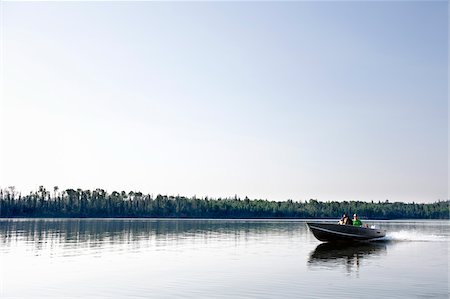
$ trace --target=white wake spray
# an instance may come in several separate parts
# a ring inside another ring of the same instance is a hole
[[[450,236],[430,234],[426,234],[422,232],[401,230],[402,231],[392,232],[387,232],[386,236],[380,240],[393,241],[409,241],[434,242],[446,242],[450,241]]]

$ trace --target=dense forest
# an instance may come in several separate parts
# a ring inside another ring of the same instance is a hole
[[[362,218],[377,219],[449,219],[449,210],[450,200],[426,204],[391,202],[336,201],[322,202],[313,199],[303,202],[295,202],[291,200],[277,202],[259,199],[251,200],[246,197],[242,199],[237,197],[212,199],[207,197],[203,198],[159,195],[155,196],[138,192],[113,191],[109,193],[102,189],[91,190],[71,189],[61,191],[55,186],[51,192],[40,186],[38,191],[25,195],[19,194],[13,186],[0,191],[0,217],[136,217],[199,218],[337,218],[343,213],[358,213]]]

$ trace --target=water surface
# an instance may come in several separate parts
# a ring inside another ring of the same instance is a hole
[[[382,241],[349,246],[321,243],[308,231],[304,220],[169,220],[147,219],[2,219],[0,223],[0,298],[242,298],[347,298],[356,296],[366,298],[449,298],[448,246],[450,238],[449,221],[388,221],[371,223],[388,230],[387,237]]]

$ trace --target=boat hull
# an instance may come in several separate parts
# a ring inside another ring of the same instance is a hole
[[[311,231],[318,240],[326,242],[349,241],[364,241],[376,239],[384,237],[386,233],[384,230],[353,226],[351,225],[343,225],[328,223],[306,223]]]

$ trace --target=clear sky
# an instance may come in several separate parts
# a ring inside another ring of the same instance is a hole
[[[43,185],[47,187],[120,190],[154,193],[220,197],[236,195],[275,200],[377,200],[431,202],[448,198],[448,1],[325,2],[35,2],[1,2],[1,65],[2,85],[0,105],[0,187],[13,186],[27,192]]]

